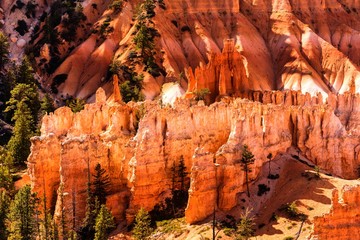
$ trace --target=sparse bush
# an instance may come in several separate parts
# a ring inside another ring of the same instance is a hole
[[[279,174],[270,174],[266,177],[269,179],[270,179],[274,180],[279,178]]]
[[[200,100],[204,100],[206,95],[210,94],[211,93],[208,88],[204,88],[199,90],[194,91],[195,96],[195,100],[199,101]]]
[[[293,240],[295,238],[291,236],[288,236],[283,239],[284,240]]]
[[[84,109],[84,108],[86,101],[82,99],[76,98],[71,98],[67,100],[66,101],[66,107],[67,105],[70,109],[71,107],[72,112],[76,113],[79,112]]]
[[[320,168],[317,166],[315,166],[314,169],[316,178],[319,179],[320,179]]]
[[[28,32],[28,28],[27,23],[23,20],[18,20],[17,24],[19,25],[15,28],[15,29],[21,36],[26,35],[24,34]]]
[[[258,187],[258,191],[257,195],[260,196],[261,196],[267,192],[271,190],[270,189],[266,184],[259,184]]]
[[[236,239],[247,239],[254,235],[254,218],[250,216],[251,212],[252,211],[247,208],[241,216],[239,223],[237,224]]]
[[[123,5],[123,0],[115,0],[110,4],[109,9],[112,9],[114,13],[118,13],[122,11]]]
[[[286,204],[279,209],[285,211],[285,213],[291,218],[295,220],[299,220],[302,221],[306,220],[308,216],[305,214],[299,211],[297,207],[295,202],[290,203]]]
[[[279,217],[275,212],[273,212],[271,217],[270,218],[269,222],[270,221],[276,221],[280,218]]]

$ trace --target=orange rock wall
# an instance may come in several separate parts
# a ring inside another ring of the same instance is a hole
[[[326,239],[336,239],[342,240],[349,239],[356,239],[360,234],[360,210],[359,206],[360,198],[360,186],[353,187],[349,187],[345,186],[340,193],[334,190],[332,202],[332,207],[329,213],[321,217],[314,218],[314,236],[320,239],[328,240]]]
[[[193,223],[202,220],[212,213],[213,205],[199,204],[217,198],[216,189],[218,189],[218,209],[229,210],[237,205],[236,194],[244,191],[244,175],[239,164],[242,144],[248,144],[256,159],[250,178],[255,178],[270,152],[274,155],[283,152],[292,145],[299,147],[303,154],[323,170],[349,179],[357,177],[357,167],[360,163],[359,120],[359,95],[330,96],[328,104],[323,104],[322,99],[295,92],[251,92],[248,96],[261,102],[254,102],[244,99],[236,99],[229,102],[218,102],[207,107],[201,103],[195,104],[188,100],[180,100],[176,102],[174,108],[162,107],[156,102],[146,102],[142,105],[111,103],[104,102],[104,92],[99,90],[96,103],[88,105],[80,113],[74,114],[67,108],[60,108],[53,114],[44,117],[40,137],[33,138],[32,152],[29,158],[29,171],[35,191],[43,196],[43,182],[45,178],[47,186],[45,190],[50,205],[60,181],[64,184],[64,204],[69,215],[75,210],[77,227],[84,217],[88,163],[92,172],[98,161],[108,172],[112,181],[108,203],[117,219],[131,221],[138,208],[143,207],[149,210],[170,195],[171,177],[171,167],[183,156],[188,170],[190,183],[189,198],[186,214],[187,221]],[[145,108],[145,114],[139,123],[139,129],[135,131],[135,112]],[[221,165],[215,170],[214,161]],[[57,206],[57,215],[59,212],[59,196]]]

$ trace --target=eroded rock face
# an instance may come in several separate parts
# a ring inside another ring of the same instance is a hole
[[[360,235],[360,211],[359,207],[360,195],[360,186],[349,187],[345,186],[340,192],[336,190],[333,194],[332,205],[330,212],[321,217],[314,218],[314,236],[320,239],[351,239],[355,238]]]
[[[32,139],[32,152],[29,158],[29,169],[34,189],[41,197],[45,191],[50,206],[60,183],[64,185],[64,205],[70,217],[74,209],[77,228],[84,216],[85,208],[87,175],[89,167],[92,174],[96,163],[100,163],[109,173],[112,182],[108,204],[119,221],[126,220],[131,223],[137,210],[141,207],[150,210],[171,194],[171,167],[183,157],[189,173],[188,179],[190,183],[188,205],[186,211],[186,219],[190,224],[204,219],[212,213],[213,205],[199,203],[218,199],[217,209],[228,211],[238,204],[237,194],[244,191],[245,177],[239,161],[243,145],[247,144],[254,154],[256,159],[249,179],[255,179],[267,158],[268,153],[277,154],[285,151],[291,146],[298,147],[305,156],[325,171],[345,178],[352,179],[357,177],[357,167],[360,162],[359,120],[358,120],[360,96],[349,94],[329,97],[328,102],[324,104],[322,98],[313,97],[296,92],[249,92],[248,97],[259,102],[255,102],[245,99],[232,99],[227,102],[222,101],[206,107],[202,102],[196,103],[185,99],[176,101],[173,108],[160,106],[157,102],[146,102],[139,105],[104,102],[104,91],[99,91],[96,103],[88,105],[80,113],[74,114],[67,108],[60,108],[53,114],[44,117],[40,136]],[[57,203],[57,215],[60,207],[58,192]],[[43,189],[44,178],[48,187]],[[141,117],[138,125],[136,116]]]
[[[333,0],[318,2],[288,0],[272,1],[229,0],[175,1],[165,0],[166,9],[156,7],[156,16],[152,19],[161,37],[155,38],[156,60],[166,72],[165,76],[154,77],[145,72],[143,92],[147,99],[152,99],[160,93],[162,84],[177,79],[181,81],[182,88],[192,90],[196,81],[200,87],[208,86],[213,94],[211,98],[216,98],[215,94],[246,92],[253,90],[277,90],[288,89],[316,94],[320,92],[324,95],[360,91],[359,70],[360,52],[358,32],[360,24],[358,14],[360,10],[358,1],[339,1]],[[90,0],[82,2],[83,12],[87,18],[78,28],[76,40],[70,43],[61,42],[57,47],[61,61],[53,66],[55,71],[49,74],[41,72],[43,88],[50,89],[55,77],[62,74],[67,74],[66,82],[59,84],[57,98],[64,98],[68,95],[88,99],[92,103],[95,91],[100,86],[104,88],[108,96],[112,94],[111,82],[107,81],[109,64],[115,59],[125,65],[129,65],[129,57],[136,49],[132,40],[132,34],[135,30],[133,18],[138,1],[133,0],[125,1],[121,12],[115,13],[108,8],[111,1]],[[41,15],[49,10],[45,3],[51,5],[54,1],[36,0],[37,4],[35,18],[25,16],[26,8],[12,10],[17,1],[7,0],[0,3],[4,11],[5,22],[4,31],[14,39],[24,39],[28,44]],[[110,15],[110,26],[115,29],[104,38],[92,31],[102,25]],[[24,20],[30,30],[22,37],[15,29],[18,20]],[[22,57],[23,49],[11,42],[12,58]],[[227,38],[234,42],[233,50],[229,57],[225,56]],[[37,59],[39,66],[41,61],[51,62],[42,51]],[[185,79],[180,79],[180,74],[185,72],[194,72]],[[141,73],[144,65],[139,65],[134,71]],[[235,83],[229,83],[231,78],[236,79]],[[46,43],[38,49],[45,49]],[[62,30],[61,23],[56,29]],[[222,69],[216,68],[221,63]],[[34,39],[35,44],[40,39]]]

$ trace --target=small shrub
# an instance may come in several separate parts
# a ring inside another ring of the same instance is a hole
[[[204,100],[206,95],[210,94],[211,93],[208,88],[204,88],[199,90],[194,91],[195,96],[195,100],[199,101],[200,100]]]
[[[273,212],[271,217],[270,220],[271,221],[276,221],[280,218],[279,217],[275,212]]]
[[[305,214],[299,211],[294,201],[291,203],[286,204],[280,208],[280,210],[285,211],[286,214],[291,218],[295,220],[299,220],[302,221],[306,220],[308,216]]]
[[[22,36],[26,34],[25,33],[29,32],[28,31],[28,27],[25,21],[23,20],[18,20],[17,24],[19,25],[14,29]]]
[[[260,229],[264,227],[265,225],[265,223],[261,223],[260,225],[259,223],[258,229]]]
[[[315,177],[318,179],[320,179],[320,168],[317,166],[315,166],[314,169],[315,173]]]
[[[290,236],[288,236],[283,239],[284,240],[294,240],[294,237]]]
[[[73,98],[66,100],[66,107],[67,105],[70,109],[71,107],[72,112],[76,113],[79,112],[84,109],[84,108],[86,101],[82,99],[76,98]]]
[[[257,195],[260,196],[261,196],[267,192],[271,190],[270,189],[266,184],[259,184],[258,187],[258,191]]]
[[[156,221],[157,229],[158,227],[160,231],[164,233],[172,233],[176,235],[177,235],[183,232],[182,227],[181,229],[181,224],[182,222],[177,219],[171,219],[169,220],[165,220],[157,222]]]
[[[232,228],[223,228],[223,232],[226,236],[231,237],[235,232],[236,231]]]
[[[123,0],[115,0],[110,4],[109,9],[113,10],[114,13],[118,13],[122,11],[123,5]]]
[[[236,232],[237,238],[248,238],[254,235],[254,218],[250,216],[251,210],[250,210],[247,208],[241,216],[239,223],[237,225],[237,230]]]
[[[279,174],[270,174],[266,177],[269,179],[274,180],[279,178]]]

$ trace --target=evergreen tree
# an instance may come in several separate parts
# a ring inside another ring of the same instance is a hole
[[[186,190],[185,187],[185,179],[188,174],[189,173],[185,170],[187,169],[184,162],[184,158],[183,155],[181,155],[179,164],[178,169],[178,175],[180,179],[179,178],[180,182],[180,187],[181,185],[180,191],[184,191]]]
[[[0,163],[0,189],[11,190],[13,185],[13,182],[9,167],[5,165],[1,165]]]
[[[15,83],[17,84],[21,83],[29,85],[33,88],[36,89],[36,81],[34,77],[34,71],[27,57],[24,57],[20,65],[15,68]]]
[[[107,175],[105,168],[104,170],[98,162],[95,168],[95,174],[93,175],[94,179],[93,183],[92,184],[94,189],[93,192],[93,196],[99,200],[100,205],[105,204],[106,202],[106,197],[108,194],[108,189],[110,185],[110,180],[108,174]]]
[[[88,159],[87,165],[88,163],[87,173],[88,177],[87,186],[87,191],[86,208],[85,217],[82,224],[80,231],[80,236],[81,234],[82,239],[87,239],[91,238],[94,234],[94,225],[95,221],[94,210],[95,207],[94,198],[93,194],[91,190],[90,171],[90,164]]]
[[[11,90],[12,90],[14,86],[15,78],[14,72],[11,67],[9,69],[5,70],[0,68],[0,116],[4,121],[9,122],[11,121],[11,114],[5,112],[6,106],[6,102],[10,100],[11,94]]]
[[[251,172],[251,169],[249,165],[253,164],[255,160],[254,156],[250,150],[249,150],[247,145],[244,145],[243,148],[242,156],[241,161],[242,165],[242,169],[245,173],[246,183],[247,189],[247,193],[248,197],[250,197],[249,184],[248,173]]]
[[[88,169],[88,177],[87,196],[87,200],[85,217],[80,231],[82,239],[93,239],[95,232],[95,228],[94,228],[97,215],[99,214],[101,206],[106,203],[106,197],[108,193],[108,188],[110,184],[110,180],[108,175],[106,174],[106,170],[103,169],[99,163],[95,167],[94,181],[90,182],[90,172]]]
[[[247,239],[254,235],[254,218],[250,216],[251,212],[252,211],[247,208],[246,208],[244,213],[241,216],[240,220],[237,225],[236,238],[236,240]]]
[[[8,195],[6,190],[0,188],[0,240],[5,240],[7,237],[6,224],[5,226],[6,221],[6,217],[9,211],[10,199]]]
[[[141,21],[137,24],[136,29],[137,31],[135,36],[133,39],[134,42],[136,46],[136,48],[140,50],[140,53],[142,57],[150,56],[151,52],[154,47],[154,43],[153,40],[154,36],[152,34],[152,28],[147,27],[146,23],[143,21]]]
[[[15,112],[19,110],[19,107],[20,103],[26,104],[28,108],[31,112],[30,117],[31,115],[33,125],[29,128],[33,131],[37,130],[36,129],[36,125],[40,108],[40,103],[38,95],[38,93],[35,88],[28,84],[19,83],[21,84],[17,84],[11,92],[11,96],[10,100],[6,103],[8,107],[4,110],[7,112],[14,113],[10,115],[15,115]],[[16,119],[12,119],[13,121]]]
[[[78,238],[77,234],[74,230],[70,230],[68,234],[68,236],[67,240],[77,240]]]
[[[7,38],[1,30],[0,32],[0,72],[4,67],[4,66],[9,60],[9,44]]]
[[[52,219],[49,231],[50,239],[51,240],[59,240],[59,237],[58,226],[55,221],[56,220]]]
[[[10,205],[10,209],[8,214],[7,229],[9,233],[8,240],[24,240],[33,239],[37,232],[37,212],[38,200],[35,193],[31,193],[31,189],[29,185],[27,185],[18,191],[14,199]]]
[[[17,108],[14,115],[13,120],[15,120],[15,124],[13,132],[13,135],[9,141],[7,147],[9,151],[10,156],[14,159],[14,163],[19,165],[24,164],[27,158],[30,153],[30,137],[34,134],[31,130],[33,126],[33,120],[31,115],[30,110],[26,104],[22,101],[17,104]]]
[[[99,213],[96,218],[95,231],[95,240],[106,240],[108,239],[107,236],[109,232],[110,231],[115,228],[114,218],[113,217],[111,213],[106,207],[105,205],[101,205],[101,209],[100,209]]]
[[[68,99],[66,102],[66,107],[67,105],[70,109],[71,107],[72,112],[76,113],[82,111],[84,108],[86,101],[82,99],[76,98],[72,98],[74,99]]]
[[[54,111],[55,109],[52,98],[51,98],[49,94],[45,94],[41,102],[41,108],[42,114],[49,114],[49,113]]]
[[[148,238],[148,236],[150,236],[153,230],[151,227],[151,220],[150,216],[148,212],[142,208],[138,211],[138,212],[135,218],[135,223],[134,227],[132,231],[132,235],[135,239],[140,240],[144,240]]]

